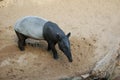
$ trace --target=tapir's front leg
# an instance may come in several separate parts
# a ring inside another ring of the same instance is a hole
[[[51,42],[48,42],[48,49],[46,50],[50,51],[51,49]]]
[[[58,59],[58,55],[56,49],[55,48],[55,44],[51,44],[51,48],[53,53],[53,57],[54,59]]]

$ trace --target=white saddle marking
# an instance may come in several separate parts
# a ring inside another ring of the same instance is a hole
[[[49,21],[48,20],[34,16],[29,16],[25,17],[21,19],[18,20],[15,25],[14,28],[16,31],[30,37],[37,39],[44,39],[43,34],[43,28],[45,23]]]

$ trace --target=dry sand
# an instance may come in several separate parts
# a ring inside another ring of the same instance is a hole
[[[61,78],[72,76],[78,76],[83,73],[89,72],[98,60],[99,60],[108,53],[112,51],[116,52],[119,48],[120,38],[120,0],[66,0],[0,0],[0,54],[0,80],[57,80]],[[35,43],[39,44],[39,47],[33,47],[29,45],[26,46],[25,51],[20,51],[17,46],[17,37],[14,31],[13,26],[15,24],[16,20],[24,16],[28,16],[29,15],[39,16],[47,19],[57,23],[63,30],[66,34],[71,31],[72,35],[70,39],[71,43],[71,47],[73,58],[73,62],[69,63],[65,55],[57,48],[57,50],[59,54],[59,58],[58,60],[54,60],[52,56],[52,53],[47,51],[47,43],[44,41],[36,41],[31,42],[34,44]],[[120,75],[120,66],[119,66],[115,69],[114,76],[114,77]]]

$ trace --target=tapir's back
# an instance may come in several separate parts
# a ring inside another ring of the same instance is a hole
[[[44,39],[43,36],[43,30],[44,24],[48,22],[48,21],[42,18],[41,18],[34,16],[29,16],[25,17],[17,21],[14,27],[14,29],[18,32],[30,37],[32,37],[38,39]]]

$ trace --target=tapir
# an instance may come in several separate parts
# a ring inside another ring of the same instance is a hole
[[[14,26],[14,29],[18,38],[18,46],[21,51],[24,51],[25,49],[26,44],[25,41],[28,38],[30,38],[38,40],[43,40],[47,41],[48,45],[48,49],[47,49],[48,51],[52,50],[53,54],[53,58],[56,59],[58,59],[58,55],[55,47],[56,43],[58,43],[59,48],[67,57],[70,63],[71,62],[73,61],[72,58],[70,46],[70,43],[69,38],[71,34],[70,31],[66,36],[62,29],[60,29],[58,25],[56,23],[49,21],[46,19],[40,17],[34,16],[27,16],[25,17],[24,17],[18,20]]]

